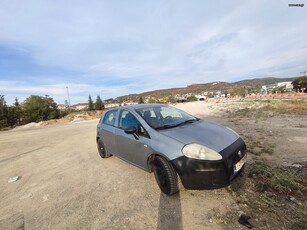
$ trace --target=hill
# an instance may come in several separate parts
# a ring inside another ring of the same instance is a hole
[[[126,101],[138,101],[138,97],[150,97],[161,98],[169,96],[182,95],[189,94],[187,93],[194,94],[200,94],[204,92],[215,92],[217,91],[228,92],[235,88],[240,88],[242,87],[248,89],[259,89],[263,85],[274,84],[279,82],[292,81],[297,78],[259,78],[255,79],[249,79],[231,83],[225,82],[215,82],[199,84],[193,84],[186,87],[178,88],[162,89],[151,91],[145,92],[138,94],[131,94],[118,97],[116,100],[121,102]]]

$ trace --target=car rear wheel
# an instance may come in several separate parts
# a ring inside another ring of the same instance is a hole
[[[98,139],[97,144],[97,146],[99,154],[102,158],[106,158],[110,157],[110,154],[107,153],[105,146],[102,140],[100,139]]]
[[[154,173],[157,183],[159,186],[162,192],[168,195],[170,195],[174,194],[178,192],[178,181],[177,174],[170,162],[165,159],[165,158],[159,156],[155,156],[152,162],[152,164]]]

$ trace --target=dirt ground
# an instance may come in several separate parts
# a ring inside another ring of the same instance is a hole
[[[269,112],[269,116],[265,116],[264,112],[259,114],[255,117],[251,112],[250,117],[246,116],[231,116],[231,113],[242,110],[245,108],[253,108],[258,112],[258,107],[261,106],[262,102],[244,101],[242,102],[234,102],[212,103],[197,102],[174,105],[178,108],[184,110],[201,118],[227,126],[233,129],[240,134],[247,143],[251,139],[260,141],[259,145],[266,146],[271,146],[273,153],[279,153],[277,154],[263,154],[261,157],[269,160],[272,164],[288,166],[300,162],[307,162],[307,118],[306,114],[278,114],[275,112]],[[254,157],[254,155],[250,155],[250,157]]]
[[[16,129],[9,131],[0,132],[0,144],[1,148],[0,159],[0,229],[226,229],[247,229],[236,222],[245,209],[238,202],[231,186],[222,189],[195,191],[191,190],[185,190],[181,185],[179,193],[173,196],[167,196],[161,193],[153,175],[131,165],[115,157],[101,159],[98,154],[95,141],[97,119],[63,124],[54,123],[50,125]],[[278,116],[268,120],[258,121],[244,118],[236,119],[229,117],[229,112],[242,108],[242,104],[233,102],[216,104],[203,102],[195,102],[175,105],[196,116],[228,126],[240,133],[244,139],[249,139],[255,135],[263,141],[262,145],[269,143],[274,143],[273,154],[262,155],[276,164],[293,164],[298,162],[307,161],[306,150],[306,141],[307,121],[298,116],[290,117]],[[8,183],[8,179],[15,176],[21,177],[16,182]],[[257,158],[257,155],[250,155],[249,159]],[[256,230],[257,222],[251,220]]]

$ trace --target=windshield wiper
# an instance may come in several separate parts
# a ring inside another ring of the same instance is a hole
[[[166,129],[175,127],[178,125],[162,125],[164,126],[160,126],[155,129],[157,130],[162,129]]]
[[[200,119],[196,118],[194,119],[190,119],[180,123],[175,126],[180,126],[186,124],[192,123],[199,120]]]
[[[172,125],[169,125],[169,124],[161,126],[156,128],[157,130],[162,129],[167,129],[172,128],[186,124],[191,123],[192,123],[199,120],[200,119],[196,118],[194,119],[190,119],[180,123]]]

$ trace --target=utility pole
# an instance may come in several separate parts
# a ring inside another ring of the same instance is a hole
[[[305,73],[307,73],[307,71],[304,71],[299,73],[303,73],[305,78]]]
[[[70,98],[69,93],[68,86],[66,86],[68,99],[68,105],[70,109]]]

